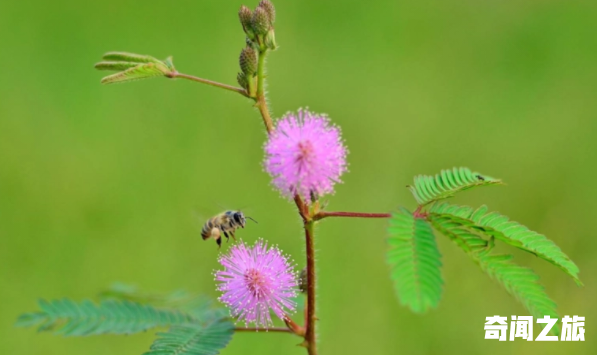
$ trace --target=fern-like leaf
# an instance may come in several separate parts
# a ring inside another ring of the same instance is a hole
[[[160,63],[160,60],[148,55],[142,55],[133,53],[123,52],[113,51],[115,52],[109,52],[104,54],[102,58],[107,61],[122,61],[140,63]]]
[[[39,300],[40,311],[21,315],[18,319],[16,325],[25,327],[39,325],[38,331],[48,331],[53,330],[58,334],[69,336],[80,336],[104,334],[128,334],[141,332],[155,327],[194,323],[198,320],[193,316],[174,310],[157,309],[151,306],[129,301],[118,301],[110,300],[102,302],[98,305],[86,300],[79,303],[67,299],[49,301]]]
[[[391,267],[391,276],[394,281],[396,290],[401,304],[409,306],[413,312],[422,313],[437,306],[441,298],[443,281],[441,274],[441,259],[431,227],[424,219],[416,218],[406,209],[402,209],[398,212],[393,214],[390,224],[388,241],[390,248],[387,254],[387,260]]]
[[[512,255],[491,255],[488,253],[476,253],[473,258],[483,270],[491,277],[501,284],[507,291],[510,294],[522,303],[535,318],[541,318],[547,315],[552,317],[559,318],[556,310],[557,306],[555,302],[549,298],[545,291],[544,287],[538,282],[539,276],[530,269],[517,265],[511,261]],[[552,327],[552,333],[559,334],[559,327]]]
[[[150,78],[160,76],[165,76],[169,74],[170,70],[165,64],[161,63],[142,63],[133,67],[117,73],[102,78],[101,83],[106,84],[121,83],[134,81],[142,79]]]
[[[406,186],[411,192],[419,205],[426,205],[433,202],[454,196],[458,192],[481,186],[485,186],[498,184],[502,184],[501,180],[490,177],[476,172],[473,172],[469,169],[464,167],[443,170],[435,176],[419,175],[415,177],[413,185]]]
[[[488,212],[487,206],[482,206],[475,210],[467,206],[458,206],[445,203],[431,206],[429,212],[433,215],[441,215],[445,217],[453,219],[456,223],[463,225],[493,237],[518,248],[534,254],[539,257],[555,265],[571,276],[578,285],[583,285],[578,277],[579,269],[571,259],[553,242],[545,237],[545,236],[531,230],[515,221],[510,221],[509,218],[496,212]]]
[[[132,62],[116,61],[103,61],[95,64],[95,68],[99,70],[106,70],[119,71],[126,70],[132,68],[133,68],[139,65],[139,63]]]
[[[96,64],[95,68],[99,70],[115,70],[120,72],[104,77],[101,81],[102,84],[122,83],[159,76],[174,77],[176,71],[171,56],[163,61],[157,59],[151,56],[124,52],[108,52],[103,57],[103,61]]]
[[[455,243],[463,250],[468,253],[473,252],[477,252],[493,248],[493,244],[489,241],[468,230],[448,216],[437,214],[429,214],[428,219],[432,224],[435,229],[452,240]]]
[[[228,344],[232,337],[234,332],[234,326],[229,320],[217,319],[202,325],[200,324],[190,324],[175,326],[171,327],[168,332],[158,333],[158,337],[151,346],[150,351],[143,355],[213,355],[218,354]]]
[[[484,272],[499,283],[514,297],[523,304],[528,311],[535,317],[541,318],[547,315],[558,318],[555,302],[550,299],[542,285],[538,283],[539,278],[532,270],[515,264],[511,261],[512,255],[490,255],[491,246],[489,242],[477,235],[467,227],[444,215],[430,214],[429,219],[434,227],[441,233],[449,237],[477,263]],[[552,332],[557,335],[560,330],[556,327],[552,327]]]

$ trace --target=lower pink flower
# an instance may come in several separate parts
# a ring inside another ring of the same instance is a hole
[[[224,293],[219,299],[229,307],[232,317],[246,324],[253,323],[267,327],[272,324],[270,313],[270,308],[279,318],[284,319],[286,314],[294,312],[296,305],[293,299],[297,293],[297,282],[296,275],[291,265],[276,247],[268,248],[267,243],[260,240],[251,248],[241,242],[231,247],[228,254],[221,255],[219,261],[226,269],[222,271],[216,271],[215,279],[220,282],[216,289]]]

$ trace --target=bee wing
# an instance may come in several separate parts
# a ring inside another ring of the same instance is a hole
[[[224,211],[229,210],[230,210],[230,209],[221,204],[216,202],[215,205],[217,205],[220,209]]]
[[[195,229],[200,233],[203,227],[203,226],[208,219],[203,215],[199,213],[195,208],[191,212],[191,217],[193,221],[192,223],[194,228]]]

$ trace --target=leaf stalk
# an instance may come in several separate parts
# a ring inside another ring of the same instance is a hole
[[[168,77],[173,78],[180,78],[189,80],[201,83],[220,88],[231,91],[236,92],[246,97],[250,97],[245,89],[213,81],[186,74],[183,74],[178,72],[174,72]]]

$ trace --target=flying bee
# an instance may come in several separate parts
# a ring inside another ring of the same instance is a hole
[[[201,234],[204,241],[210,238],[215,239],[219,247],[221,247],[222,240],[221,236],[222,234],[229,240],[230,234],[235,241],[235,230],[239,228],[244,228],[246,223],[246,219],[249,219],[257,223],[253,218],[246,216],[240,211],[227,210],[209,219],[202,228]]]

